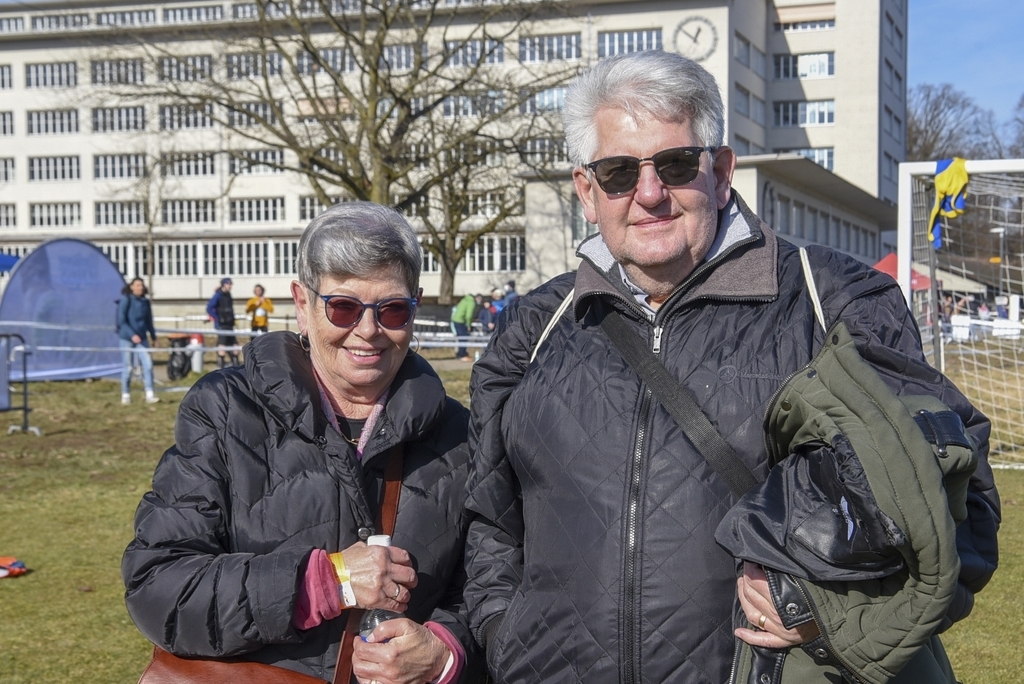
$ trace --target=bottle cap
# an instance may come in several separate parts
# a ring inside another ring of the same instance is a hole
[[[382,534],[380,535],[371,535],[366,541],[367,546],[391,546],[391,536]]]

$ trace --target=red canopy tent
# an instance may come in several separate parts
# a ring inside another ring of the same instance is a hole
[[[875,269],[887,274],[896,280],[898,264],[896,253],[890,253],[885,257],[874,265]],[[930,290],[931,282],[929,277],[912,269],[911,276],[911,291]]]

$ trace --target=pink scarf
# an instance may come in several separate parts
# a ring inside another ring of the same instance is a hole
[[[356,449],[356,459],[361,460],[365,447],[373,433],[374,426],[383,412],[390,390],[385,390],[381,396],[376,399],[374,406],[363,427]],[[321,398],[322,408],[324,414],[332,428],[341,434],[337,418],[319,375],[314,368],[314,372]]]

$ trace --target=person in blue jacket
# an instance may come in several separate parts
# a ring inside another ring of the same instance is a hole
[[[143,370],[146,403],[155,403],[159,401],[154,392],[153,367],[151,355],[148,351],[133,351],[141,348],[148,349],[147,334],[155,345],[156,337],[150,301],[147,297],[148,291],[142,279],[137,277],[122,290],[123,297],[118,302],[117,326],[123,361],[121,378],[122,382],[121,404],[131,404],[130,387],[133,355],[138,356]]]

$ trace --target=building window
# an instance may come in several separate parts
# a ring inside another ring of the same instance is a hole
[[[100,133],[135,131],[145,129],[145,111],[143,106],[135,107],[103,108],[92,109],[93,132]]]
[[[6,18],[0,18],[0,34],[5,33],[12,33],[21,32],[25,30],[24,18],[20,17]]]
[[[300,198],[299,203],[299,219],[302,221],[312,220],[322,213],[328,208],[339,201],[340,198],[336,197],[328,198],[332,201],[332,205],[325,205],[316,196],[305,196]]]
[[[29,181],[80,180],[79,156],[57,157],[29,157]]]
[[[194,55],[181,57],[162,57],[159,61],[159,81],[191,82],[207,80],[212,72],[212,57],[208,55]]]
[[[529,63],[572,60],[580,60],[581,52],[581,41],[579,32],[570,34],[546,35],[521,37],[519,41],[519,60],[524,63]]]
[[[125,154],[121,155],[94,155],[94,179],[140,178],[146,174],[145,164],[145,158],[143,154]]]
[[[81,225],[80,203],[43,203],[41,204],[30,204],[30,227],[76,227]]]
[[[566,90],[567,89],[563,86],[546,89],[535,93],[529,94],[520,104],[520,114],[535,114],[547,112],[559,112],[563,109]]]
[[[243,54],[229,54],[226,59],[228,79],[237,80],[255,78],[260,78],[264,76],[279,76],[282,71],[282,57],[280,53],[247,53]]]
[[[140,84],[145,82],[144,73],[144,62],[140,59],[124,59],[122,60],[103,60],[91,62],[91,83],[98,85],[127,84]]]
[[[259,3],[243,3],[233,5],[232,10],[233,19],[256,19],[260,17],[260,8],[262,7],[265,17],[270,19],[283,18],[287,16],[290,11],[290,7],[287,3],[269,2],[263,2]],[[355,4],[347,0],[341,1],[350,5]],[[358,11],[358,4],[354,9]],[[337,2],[331,4],[336,6]]]
[[[499,91],[479,94],[450,96],[442,102],[442,115],[446,118],[458,118],[477,117],[487,115],[493,115],[499,113],[504,106],[504,97]]]
[[[89,14],[61,14],[59,15],[47,15],[33,16],[31,19],[31,26],[33,31],[54,31],[59,30],[83,28],[89,25]]]
[[[743,137],[735,134],[734,138],[733,149],[738,156],[750,155],[750,141]]]
[[[834,76],[834,52],[824,52],[795,55],[791,54],[778,54],[774,56],[774,79],[779,80],[828,78]]]
[[[903,101],[903,78],[897,69],[887,60],[885,60],[883,71],[883,82],[890,91],[895,95],[898,100]]]
[[[255,150],[237,151],[230,154],[229,159],[229,174],[234,175],[259,175],[279,173],[284,173],[284,151],[280,149],[266,149],[262,150]]]
[[[186,243],[176,243],[174,244],[157,244],[155,249],[156,253],[156,275],[165,276],[194,276],[199,275],[198,270],[198,245]]]
[[[317,54],[318,59],[311,53],[304,51],[298,53],[296,57],[296,71],[302,75],[312,75],[326,69],[331,73],[337,74],[355,71],[357,65],[354,55],[350,50],[343,48],[318,49]]]
[[[440,262],[435,255],[426,248],[423,244],[432,244],[434,239],[430,238],[419,237],[417,238],[421,245],[422,263],[421,269],[423,273],[438,273],[442,270]]]
[[[266,198],[234,199],[230,200],[230,222],[235,223],[262,223],[284,221],[284,197]]]
[[[534,138],[526,141],[521,146],[520,153],[524,163],[535,166],[541,166],[557,164],[564,164],[569,162],[566,144],[564,138]]]
[[[415,67],[417,46],[410,44],[399,44],[395,45],[384,45],[380,58],[380,68],[394,72],[402,72],[411,70]],[[424,43],[419,45],[421,55],[426,59],[426,44]]]
[[[215,223],[215,200],[166,200],[162,203],[161,220],[164,225]]]
[[[898,171],[899,161],[895,159],[892,155],[884,152],[883,159],[883,176],[887,181],[898,182]]]
[[[738,84],[734,84],[734,110],[738,113],[749,118],[750,114],[750,92],[745,88],[737,83]]]
[[[230,127],[247,127],[259,124],[274,125],[278,122],[274,106],[267,102],[243,103],[229,109],[227,120]],[[281,103],[276,103],[279,109]]]
[[[16,227],[16,205],[12,204],[0,204],[0,227],[7,228],[12,228]]]
[[[207,104],[199,108],[188,105],[164,105],[160,107],[159,115],[160,123],[160,130],[182,130],[212,128],[213,124],[212,113],[212,105]]]
[[[752,63],[751,58],[751,44],[747,39],[738,33],[734,34],[733,54],[734,58],[740,63],[750,68]]]
[[[463,265],[463,270],[469,272],[515,272],[525,270],[526,241],[524,236],[514,235],[503,236],[495,235],[488,235],[481,238],[468,249]]]
[[[151,25],[156,23],[156,10],[134,10],[132,11],[110,11],[97,13],[97,24],[100,26],[142,26]]]
[[[79,127],[78,110],[55,110],[33,111],[27,112],[27,135],[33,135],[79,133]]]
[[[214,153],[202,152],[192,153],[172,153],[162,155],[160,162],[161,166],[161,175],[165,177],[197,177],[210,176],[216,174]]]
[[[146,225],[146,215],[144,202],[96,202],[95,207],[95,226],[135,226]]]
[[[757,124],[764,126],[766,122],[766,108],[765,101],[755,95],[751,95],[751,109],[750,118]]]
[[[223,17],[223,7],[219,5],[214,6],[184,7],[168,9],[164,9],[163,14],[164,23],[172,24],[189,23],[200,23],[221,20]]]
[[[779,102],[774,103],[774,126],[779,127],[807,127],[834,124],[834,100],[824,100],[820,101],[798,102],[797,101]]]
[[[0,158],[0,183],[14,182],[14,176],[15,162],[14,158]]]
[[[827,30],[835,28],[835,19],[822,20],[797,22],[774,23],[774,28],[775,32],[799,32],[808,31]]]
[[[273,261],[278,261],[277,275],[294,275],[294,267],[290,271],[280,266],[288,266],[288,257],[281,255],[291,253],[294,260],[293,250],[296,242],[261,241],[220,242],[204,242],[202,246],[202,262],[205,275],[212,276],[235,276],[268,275]],[[272,246],[277,259],[270,258]]]
[[[489,38],[485,40],[476,39],[463,41],[447,41],[445,65],[451,67],[458,67],[475,66],[483,64],[500,64],[504,62],[504,44],[500,41]]]
[[[777,149],[776,151],[782,153],[792,153],[799,154],[805,157],[819,165],[831,171],[834,166],[834,148],[829,147],[823,148],[791,148]]]
[[[898,55],[903,56],[903,33],[890,15],[887,12],[885,16],[884,34],[887,41],[891,44]]]
[[[605,32],[598,32],[598,59],[612,56],[650,50],[659,50],[663,49],[661,29],[651,29],[649,30],[640,30]]]
[[[784,196],[778,195],[777,224],[776,229],[779,234],[787,235],[791,233],[791,212],[792,208],[790,199]]]
[[[9,136],[14,135],[15,130],[14,127],[14,121],[13,112],[0,112],[0,136]]]
[[[77,85],[77,62],[61,62],[59,63],[31,64],[26,65],[26,88],[34,88],[73,87]]]
[[[0,89],[9,89],[13,88],[12,70],[11,65],[0,65]]]

